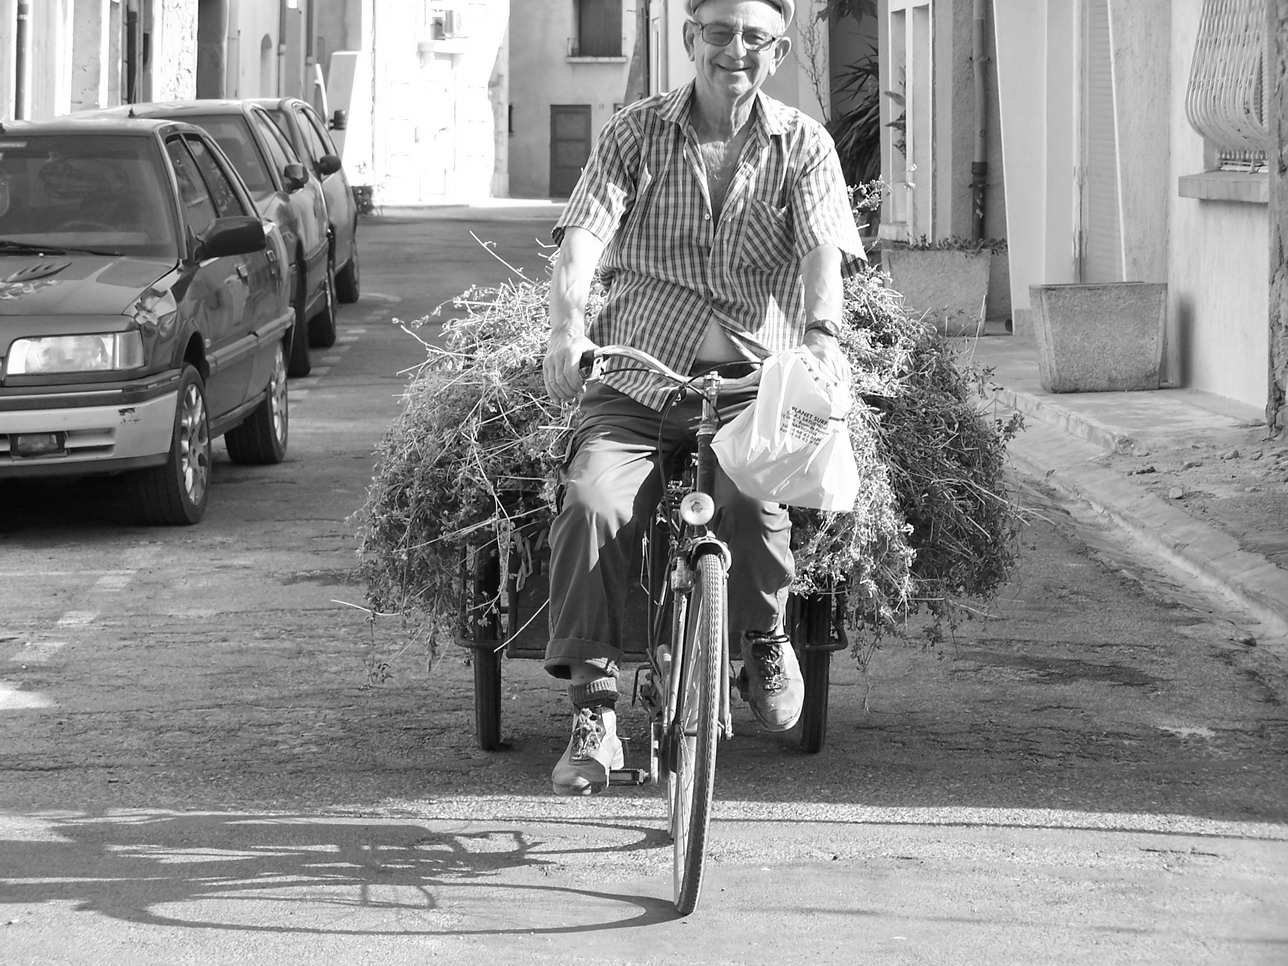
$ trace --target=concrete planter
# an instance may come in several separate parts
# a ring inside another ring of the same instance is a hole
[[[891,278],[891,286],[904,296],[904,305],[911,316],[922,316],[947,336],[981,335],[985,318],[992,254],[989,250],[974,252],[951,249],[916,249],[882,248],[882,268]]]
[[[1164,341],[1167,294],[1166,283],[1121,282],[1030,286],[1035,339],[1039,350],[1040,384],[1049,392],[1076,392],[1146,390],[1159,389]]]

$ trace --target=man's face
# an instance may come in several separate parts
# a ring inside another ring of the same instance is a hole
[[[686,22],[684,29],[685,48],[696,67],[699,94],[713,95],[723,102],[732,102],[754,93],[778,68],[790,48],[790,41],[781,35],[786,30],[778,8],[765,0],[706,0],[694,13],[695,22]],[[738,31],[727,46],[718,46],[705,40],[698,25],[719,25]],[[750,50],[745,36],[742,32],[779,38],[762,50]]]

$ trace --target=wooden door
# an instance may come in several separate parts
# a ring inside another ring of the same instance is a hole
[[[551,105],[550,194],[551,198],[565,198],[570,195],[590,154],[591,144],[591,105]]]

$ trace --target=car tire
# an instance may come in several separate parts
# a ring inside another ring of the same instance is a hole
[[[311,361],[309,355],[309,327],[305,314],[304,274],[302,267],[299,272],[299,283],[294,307],[295,319],[292,331],[288,376],[292,378],[307,377],[311,371]]]
[[[360,271],[358,247],[356,236],[351,249],[351,258],[336,276],[336,290],[338,298],[341,303],[350,304],[357,302],[360,297]]]
[[[127,481],[127,497],[139,522],[150,525],[193,525],[200,521],[208,504],[212,457],[204,380],[195,367],[185,364],[181,372],[170,450],[164,465],[137,471]]]
[[[336,298],[336,282],[333,259],[328,255],[326,271],[324,305],[309,322],[309,343],[311,347],[328,348],[335,344],[337,335],[336,322],[337,307]]]
[[[230,459],[239,465],[264,465],[281,463],[285,457],[289,436],[289,406],[287,384],[286,351],[283,343],[279,343],[275,351],[272,372],[265,396],[244,422],[225,433],[224,439]]]

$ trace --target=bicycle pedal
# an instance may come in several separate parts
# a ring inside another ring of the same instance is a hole
[[[619,785],[629,785],[640,786],[648,783],[650,779],[648,770],[637,768],[610,769],[608,786]]]

